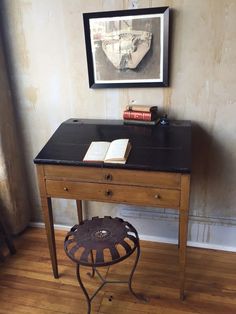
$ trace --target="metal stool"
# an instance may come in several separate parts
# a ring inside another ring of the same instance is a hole
[[[91,302],[96,295],[106,283],[128,283],[129,289],[130,291],[136,298],[144,300],[142,296],[135,293],[132,288],[132,278],[137,265],[140,254],[139,238],[136,229],[129,223],[119,218],[112,218],[109,216],[105,216],[104,218],[94,217],[90,220],[81,221],[79,225],[73,226],[66,236],[64,243],[64,248],[67,256],[77,264],[77,278],[80,285],[87,300],[88,308],[88,314],[91,312]],[[133,268],[127,281],[109,281],[103,278],[97,269],[97,267],[109,266],[120,262],[124,260],[136,251],[136,257]],[[90,297],[82,282],[80,274],[80,265],[92,267],[92,272],[89,277],[94,277],[96,272],[102,283],[92,296]],[[110,253],[109,259],[105,261],[104,254],[104,249],[109,249]],[[124,249],[124,253],[118,252],[116,245],[121,245]]]

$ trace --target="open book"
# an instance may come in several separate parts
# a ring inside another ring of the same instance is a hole
[[[89,147],[84,157],[83,161],[95,162],[116,163],[125,164],[129,154],[131,147],[131,146],[128,139],[118,139],[111,142],[101,142],[103,141],[92,142]]]

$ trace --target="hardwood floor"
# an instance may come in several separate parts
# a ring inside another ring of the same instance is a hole
[[[141,256],[138,267],[134,276],[133,285],[134,290],[144,294],[149,298],[149,302],[145,303],[137,300],[128,292],[128,288],[126,284],[114,285],[106,285],[95,298],[92,304],[92,313],[115,314],[178,314],[209,313],[232,314],[236,313],[236,253],[224,252],[192,248],[188,248],[187,258],[186,288],[187,296],[183,303],[179,299],[178,251],[177,246],[141,241]],[[75,266],[66,256],[63,249],[63,242],[66,231],[56,231],[60,278],[53,279],[44,229],[30,228],[15,240],[17,254],[12,256],[7,255],[5,262],[0,264],[0,313],[27,314],[77,313],[82,314],[87,313],[87,307],[84,296],[76,281]],[[125,278],[129,273],[132,262],[132,256],[129,259],[117,265],[112,266],[109,270],[109,278],[116,279]],[[94,287],[100,283],[97,278],[91,279],[85,274],[89,269],[84,269],[82,276],[87,284],[88,289],[91,294]],[[103,269],[102,274],[106,275],[106,269]]]

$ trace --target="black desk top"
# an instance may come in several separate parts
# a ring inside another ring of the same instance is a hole
[[[170,121],[169,126],[125,125],[122,120],[110,120],[70,119],[61,124],[34,160],[35,164],[54,164],[78,166],[89,166],[111,168],[150,170],[187,173],[191,172],[191,121]],[[92,141],[111,141],[120,138],[129,138],[132,148],[126,164],[110,164],[83,162],[83,158],[89,146]]]

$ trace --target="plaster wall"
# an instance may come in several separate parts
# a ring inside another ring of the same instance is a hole
[[[4,21],[5,42],[10,63],[11,78],[15,88],[15,96],[19,118],[21,122],[30,181],[33,188],[33,221],[42,220],[34,166],[32,160],[61,122],[71,117],[88,118],[121,118],[124,105],[134,100],[138,103],[157,105],[172,118],[193,120],[193,167],[191,197],[191,217],[199,222],[229,225],[236,225],[236,125],[235,121],[236,111],[236,0],[139,0],[135,1],[121,0],[39,0],[4,0],[2,7],[2,14]],[[88,88],[87,68],[82,13],[87,12],[148,7],[169,6],[171,10],[172,29],[170,71],[170,88],[111,89],[92,90]],[[57,209],[54,213],[56,223],[71,224],[76,221],[76,211],[70,209],[75,206],[73,201],[55,200],[54,205]],[[90,210],[90,214],[107,213],[116,214],[117,207],[109,204],[85,203],[86,207]],[[160,209],[158,213],[171,216],[171,213]]]

